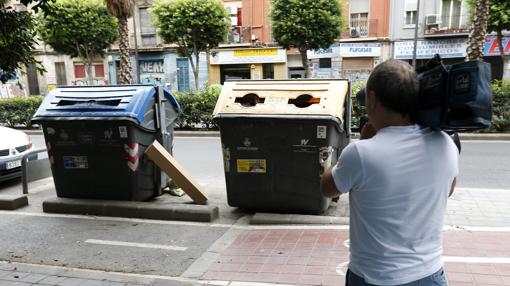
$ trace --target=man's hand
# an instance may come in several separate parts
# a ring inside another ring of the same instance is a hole
[[[360,138],[361,140],[365,139],[369,139],[373,137],[377,132],[377,131],[371,123],[372,122],[367,122],[363,127],[360,133]]]
[[[325,170],[322,176],[320,186],[320,190],[322,194],[326,197],[334,198],[339,197],[341,193],[340,192],[337,188],[335,183],[334,182],[331,171],[331,167],[330,169]]]

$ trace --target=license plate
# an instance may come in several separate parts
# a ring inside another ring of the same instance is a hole
[[[7,162],[6,169],[11,169],[16,168],[21,166],[21,160],[19,160],[15,161]]]

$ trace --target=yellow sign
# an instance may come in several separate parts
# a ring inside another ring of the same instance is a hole
[[[234,50],[234,56],[237,57],[257,56],[266,56],[277,55],[278,53],[277,49],[249,49],[247,50]]]
[[[266,173],[266,160],[264,159],[248,159],[250,160],[244,159],[238,159],[237,162],[237,172],[240,173]]]
[[[47,91],[49,92],[55,88],[56,88],[56,84],[47,84]]]

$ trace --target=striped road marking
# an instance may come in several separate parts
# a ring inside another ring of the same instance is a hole
[[[117,241],[101,240],[91,239],[87,239],[84,243],[97,244],[105,245],[120,246],[135,247],[144,248],[161,249],[165,250],[182,251],[186,251],[188,247],[183,247],[168,245],[153,244],[147,243],[137,243],[129,242]]]

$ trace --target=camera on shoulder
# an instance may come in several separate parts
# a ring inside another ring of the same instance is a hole
[[[443,64],[440,56],[436,54],[433,59],[429,60],[425,65],[416,70],[419,82],[418,105],[412,117],[415,122],[421,125],[450,133],[457,132],[467,132],[486,128],[491,125],[492,107],[491,73],[490,64],[480,61],[470,61],[448,65]],[[356,96],[361,105],[364,105],[364,88]]]

